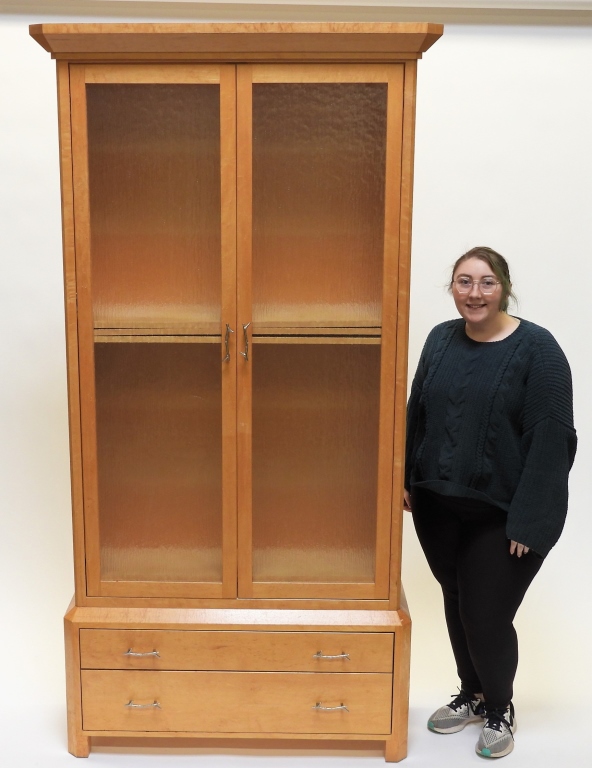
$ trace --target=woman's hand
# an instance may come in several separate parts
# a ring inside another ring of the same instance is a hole
[[[405,489],[404,492],[404,500],[403,509],[407,511],[411,511],[411,502],[410,493],[409,491]]]
[[[529,547],[515,541],[511,539],[510,550],[510,554],[512,555],[516,554],[519,559],[523,554],[527,554],[529,551]]]

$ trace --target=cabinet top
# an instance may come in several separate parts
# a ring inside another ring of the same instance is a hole
[[[278,59],[287,60],[376,60],[385,61],[404,58],[419,58],[443,33],[443,25],[431,23],[189,23],[185,24],[84,23],[80,24],[45,24],[31,25],[29,30],[32,37],[55,58],[74,59],[154,58],[221,59],[239,61]]]

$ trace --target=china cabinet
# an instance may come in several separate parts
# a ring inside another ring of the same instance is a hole
[[[439,24],[375,24],[44,24],[31,27],[31,35],[57,59],[76,593],[65,619],[69,747],[74,756],[88,756],[93,737],[124,737],[383,741],[388,762],[406,755],[410,621],[400,584],[401,514],[416,59],[443,33]]]

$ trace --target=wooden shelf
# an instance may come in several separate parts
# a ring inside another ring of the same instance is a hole
[[[215,336],[191,335],[155,334],[111,334],[107,335],[95,333],[95,343],[162,343],[166,344],[177,343],[220,343],[220,335]]]
[[[286,335],[282,336],[254,335],[251,340],[255,344],[360,344],[381,345],[381,340],[380,336],[340,335],[300,334],[302,335]],[[160,334],[145,335],[135,334],[113,334],[107,335],[95,334],[95,343],[122,343],[137,344],[144,343],[173,344],[186,343],[201,344],[221,344],[221,336],[178,335]]]
[[[273,324],[252,323],[252,343],[263,344],[284,343],[305,344],[381,344],[381,327],[358,327],[354,324],[347,326],[285,326]],[[203,343],[220,344],[222,337],[218,329],[214,330],[214,324],[205,324],[199,327],[182,325],[165,328],[94,328],[94,343]]]
[[[164,326],[154,323],[154,325],[144,324],[117,325],[103,326],[97,323],[95,326],[95,335],[200,335],[211,336],[220,335],[221,324],[216,322],[188,323],[171,322]]]
[[[278,336],[257,336],[253,335],[253,344],[332,344],[330,345],[340,344],[344,345],[358,344],[381,345],[381,337],[371,336],[322,335]]]
[[[253,336],[290,336],[311,335],[336,336],[381,336],[381,326],[362,326],[353,321],[338,324],[326,322],[318,325],[311,322],[300,324],[253,322],[252,327]]]

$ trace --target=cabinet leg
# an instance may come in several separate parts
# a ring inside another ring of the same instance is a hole
[[[90,752],[90,737],[82,735],[81,733],[73,734],[69,734],[68,750],[73,756],[83,758],[89,757]]]
[[[407,756],[407,739],[402,740],[393,738],[385,742],[385,762],[398,762]]]
[[[84,735],[82,726],[81,689],[81,669],[79,639],[79,627],[75,622],[73,617],[75,609],[72,601],[64,620],[66,661],[67,713],[68,743],[68,749],[71,754],[77,757],[88,757],[90,752],[90,737]]]
[[[406,611],[400,610],[401,623],[395,633],[394,672],[393,711],[391,738],[385,742],[385,762],[398,762],[407,756],[408,736],[409,690],[411,627],[411,621]]]

